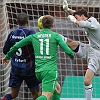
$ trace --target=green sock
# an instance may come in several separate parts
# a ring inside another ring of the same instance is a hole
[[[56,92],[54,92],[52,98],[52,100],[60,100],[60,94]]]
[[[42,95],[35,100],[47,100],[47,97],[43,95]]]

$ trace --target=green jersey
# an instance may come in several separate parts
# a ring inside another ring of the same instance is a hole
[[[69,58],[74,58],[74,54],[71,49],[70,49],[62,38],[60,34],[57,33],[52,31],[49,29],[42,29],[41,31],[36,33],[37,34],[31,35],[23,39],[19,42],[14,45],[7,54],[5,58],[8,60],[10,59],[10,58],[17,49],[22,47],[26,45],[32,44],[34,48],[35,55],[36,71],[37,72],[43,71],[46,70],[55,70],[59,69],[57,67],[57,62],[56,64],[57,58],[57,54],[58,44],[65,52],[65,53],[69,55],[71,57]]]

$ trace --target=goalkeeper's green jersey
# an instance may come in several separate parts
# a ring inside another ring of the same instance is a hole
[[[12,58],[13,53],[19,48],[20,48],[29,44],[32,44],[34,48],[35,56],[36,70],[34,71],[38,72],[48,70],[58,70],[56,60],[57,62],[57,55],[58,45],[71,57],[69,58],[74,58],[74,54],[72,50],[71,50],[63,39],[60,34],[57,33],[52,31],[49,29],[42,29],[41,31],[36,33],[37,34],[31,35],[23,39],[19,42],[14,45],[10,50],[5,57],[8,61],[10,58],[11,56]]]

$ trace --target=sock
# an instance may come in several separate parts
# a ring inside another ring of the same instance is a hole
[[[47,97],[43,95],[42,95],[35,100],[47,100]]]
[[[78,52],[79,48],[79,44],[75,50],[72,51],[77,52]]]
[[[77,49],[73,51],[80,57],[83,57],[84,59],[85,56],[82,50],[82,46],[79,44],[77,48],[75,48]]]
[[[88,86],[85,86],[86,99],[87,100],[92,100],[92,84]]]
[[[56,92],[54,92],[52,98],[52,100],[60,100],[60,94]]]
[[[11,94],[7,94],[1,99],[4,100],[12,100],[12,98]]]

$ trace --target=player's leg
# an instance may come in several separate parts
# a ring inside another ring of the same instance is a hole
[[[75,52],[78,52],[79,50],[80,42],[79,41],[75,41],[71,39],[67,38],[66,44]]]
[[[32,94],[33,98],[33,100],[36,100],[40,95],[40,87],[38,87],[32,90],[30,90]]]
[[[79,57],[86,58],[86,54],[88,54],[89,51],[88,51],[90,47],[89,47],[90,46],[83,43],[80,43],[80,42],[74,41],[69,39],[69,40],[67,40],[67,43],[72,49]],[[94,75],[94,72],[89,69],[87,69],[86,74],[85,74],[84,85],[85,85],[85,90],[86,90],[86,98],[87,98],[86,100],[91,100],[91,99],[89,99],[89,98],[92,98],[92,85],[91,85],[91,81]],[[88,97],[90,97],[88,98]]]
[[[89,44],[80,43],[78,51],[76,54],[80,57],[87,59],[88,64],[88,68],[85,75],[84,81],[86,96],[86,100],[92,100],[92,79],[94,75],[94,74],[98,68],[98,64],[99,66],[98,62],[99,62],[97,57],[98,57],[99,54],[100,56],[99,52],[98,55],[93,48],[91,48]]]
[[[4,96],[2,99],[3,100],[11,100],[17,97],[19,92],[20,86],[23,80],[22,80],[20,75],[16,75],[12,73],[10,73],[9,86],[10,88],[11,86],[11,92],[5,95]]]
[[[92,100],[92,86],[91,82],[94,75],[94,73],[89,67],[90,65],[87,67],[90,69],[87,69],[84,80],[85,90],[86,96],[86,100]],[[78,49],[75,50],[76,54],[80,57],[87,59],[86,57],[89,51],[90,46],[86,44],[80,43]]]
[[[60,100],[60,92],[61,92],[61,87],[60,84],[58,82],[56,83],[56,88],[53,94],[50,95],[50,92],[46,93],[46,95],[48,95],[48,98],[49,96],[51,97],[51,100]],[[45,93],[42,94],[44,95]],[[49,94],[49,95],[48,94]],[[52,97],[51,96],[52,96]],[[49,100],[49,99],[48,100]]]
[[[12,99],[16,98],[18,96],[19,90],[21,88],[11,88],[11,92],[10,93],[12,97]]]
[[[58,76],[58,72],[56,71],[44,71],[40,73],[36,73],[38,79],[42,81],[42,95],[38,98],[35,100],[50,100],[50,98],[51,98],[53,93],[54,93],[56,86],[56,84]]]
[[[4,96],[1,100],[12,100],[12,97],[10,93],[5,95]]]
[[[60,84],[57,82],[56,84],[56,88],[52,96],[52,100],[60,100],[60,96],[61,88]]]
[[[100,64],[100,58],[99,60],[100,55],[100,51],[95,49],[91,47],[90,47],[88,51],[87,58],[88,56],[88,61],[87,59],[88,63],[88,68],[86,72],[84,82],[86,93],[86,100],[92,100],[92,89],[93,91],[92,86],[92,80],[94,76],[94,75],[99,68]]]
[[[92,100],[92,84],[91,81],[92,83],[92,79],[94,76],[94,72],[92,71],[96,69],[90,70],[92,69],[87,69],[84,80],[85,90],[86,96],[86,100]],[[91,68],[94,68],[91,66],[90,64]]]
[[[29,75],[25,76],[25,81],[32,94],[33,98],[33,100],[37,100],[35,99],[38,98],[40,95],[40,83],[37,79],[35,74],[31,74],[33,75]]]

